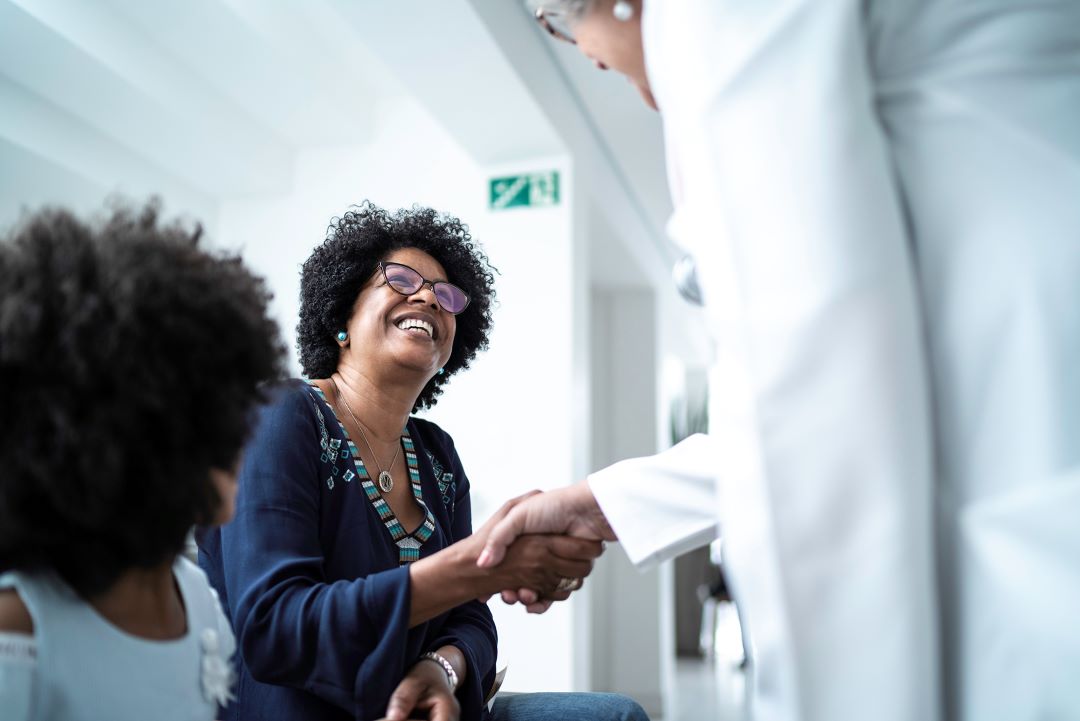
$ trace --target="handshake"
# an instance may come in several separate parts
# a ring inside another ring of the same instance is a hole
[[[529,613],[544,613],[554,601],[567,599],[591,572],[594,560],[602,554],[604,541],[617,540],[585,481],[572,486],[544,493],[534,491],[508,501],[479,529],[471,535],[409,566],[412,583],[410,628],[475,598],[485,601],[498,592],[507,603],[523,603]],[[391,697],[386,718],[395,721],[405,721],[415,709],[430,713],[430,719],[459,719],[460,709],[454,695],[455,675],[443,672],[445,666],[422,659],[408,672]],[[439,650],[452,654],[461,652],[450,647]]]
[[[547,492],[533,491],[508,501],[479,529],[466,541],[476,556],[475,566],[485,571],[495,592],[480,597],[485,600],[498,591],[506,604],[522,603],[529,613],[544,613],[554,601],[564,600],[582,586],[584,577],[591,573],[593,562],[604,550],[603,542],[617,540],[586,482]]]

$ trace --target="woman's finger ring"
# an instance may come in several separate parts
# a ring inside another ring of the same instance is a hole
[[[565,577],[561,579],[556,587],[556,591],[561,592],[568,592],[577,590],[581,585],[582,580],[579,578],[567,578]]]

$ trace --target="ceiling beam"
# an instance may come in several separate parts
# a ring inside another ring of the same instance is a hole
[[[0,66],[10,79],[124,147],[206,193],[215,194],[281,191],[292,181],[292,151],[281,138],[254,121],[146,40],[146,35],[102,7],[102,2],[86,3],[44,0],[19,6],[11,0],[0,0]],[[153,3],[154,8],[169,5]]]
[[[524,86],[468,0],[397,0],[379,3],[377,13],[369,3],[343,2],[335,6],[360,39],[391,70],[410,94],[414,95],[480,165],[498,165],[531,158],[563,155],[566,149],[534,98]]]

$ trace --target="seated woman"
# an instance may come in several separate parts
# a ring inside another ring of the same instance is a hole
[[[497,635],[488,607],[475,599],[507,589],[530,588],[550,599],[564,599],[588,572],[601,549],[597,542],[563,537],[526,536],[498,569],[479,569],[475,564],[486,535],[472,533],[469,482],[450,436],[433,423],[410,416],[416,409],[433,406],[444,385],[487,345],[494,294],[492,270],[460,221],[422,208],[390,214],[368,203],[332,223],[328,236],[303,265],[299,334],[300,361],[310,381],[288,383],[266,409],[243,462],[235,521],[199,535],[200,562],[219,591],[239,639],[239,691],[226,716],[232,719],[402,719],[426,714],[439,721],[486,718],[485,697],[494,680]],[[547,694],[539,700],[524,695],[495,700],[495,717],[540,711],[536,717],[646,718],[634,701],[613,695]]]
[[[281,377],[285,350],[266,311],[268,292],[235,258],[201,251],[197,232],[159,224],[154,204],[136,212],[117,210],[102,224],[89,225],[60,210],[28,216],[0,244],[0,569],[0,716],[5,720],[212,719],[230,694],[233,635],[204,573],[180,554],[192,525],[224,522],[231,516],[236,489],[235,468],[261,396],[260,383]]]

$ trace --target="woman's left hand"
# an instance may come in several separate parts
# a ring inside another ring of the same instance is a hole
[[[419,661],[404,677],[391,696],[385,717],[389,721],[405,721],[417,710],[426,712],[429,721],[460,721],[460,705],[451,688],[445,671],[438,664],[427,661]]]

